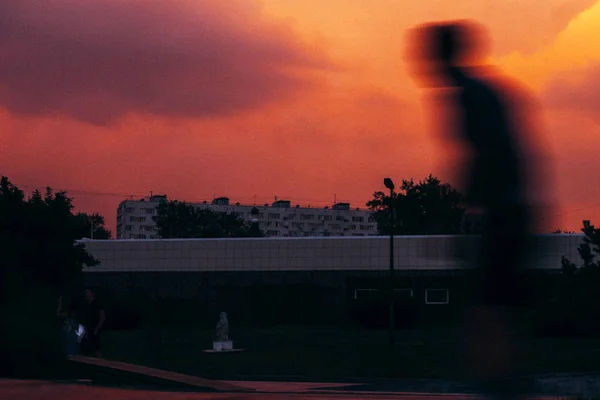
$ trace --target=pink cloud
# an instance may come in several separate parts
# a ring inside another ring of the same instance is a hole
[[[254,0],[229,0],[225,2],[206,0],[57,0],[40,2],[35,0],[3,0],[0,4],[0,104],[13,113],[24,115],[64,115],[74,119],[100,125],[111,123],[128,113],[135,113],[196,118],[226,115],[281,100],[311,84],[305,72],[332,67],[324,54],[301,43],[286,26],[265,19]]]
[[[582,70],[572,71],[566,75],[560,75],[548,84],[543,93],[543,98],[549,107],[559,109],[578,112],[584,114],[596,123],[600,124],[600,62]],[[569,79],[576,76],[577,80]]]

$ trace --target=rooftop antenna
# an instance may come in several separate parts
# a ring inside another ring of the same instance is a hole
[[[150,191],[150,196],[152,199],[153,195],[153,191]]]
[[[274,195],[274,201],[277,201],[277,197],[278,196]]]
[[[334,205],[337,204],[337,195],[338,194],[334,193]]]

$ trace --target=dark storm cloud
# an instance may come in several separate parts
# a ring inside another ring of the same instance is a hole
[[[0,5],[0,104],[12,113],[24,115],[60,115],[100,125],[110,123],[131,112],[136,113],[195,118],[226,115],[283,99],[298,90],[311,84],[307,71],[331,67],[324,54],[301,43],[287,27],[265,19],[253,0],[216,1],[212,0],[1,0]]]

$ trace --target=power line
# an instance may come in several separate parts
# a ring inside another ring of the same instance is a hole
[[[52,189],[56,192],[63,191],[69,194],[81,196],[114,197],[126,199],[133,197],[137,197],[142,198],[147,197],[150,192],[145,193],[137,192],[130,193],[120,192],[96,191],[92,190],[76,189],[61,188],[59,189]],[[253,204],[255,201],[258,206],[271,202],[271,198],[266,196],[262,197],[229,197],[242,204]],[[281,199],[289,199],[293,198],[293,202],[300,202],[308,204],[312,206],[323,206],[330,205],[330,202],[322,200],[279,196],[277,197]],[[19,185],[15,184],[15,186],[21,189],[27,189],[45,191],[49,185],[21,184]],[[176,199],[180,201],[190,202],[209,201],[199,196],[193,196],[186,199],[179,197]]]
[[[73,189],[68,189],[62,188],[60,189],[53,189],[54,192],[58,192],[63,191],[69,194],[74,194],[86,196],[96,196],[119,197],[130,197],[134,196],[141,197],[146,196],[146,194],[108,192]],[[29,189],[45,191],[48,185],[32,185],[28,184],[18,185],[15,184],[16,187],[21,188],[27,188]]]
[[[54,191],[63,191],[69,194],[74,194],[84,196],[120,197],[125,199],[133,197],[147,197],[149,192],[145,193],[137,192],[131,193],[98,191],[78,189],[68,189],[62,188]],[[257,196],[251,197],[230,197],[230,199],[234,199],[242,204],[253,204],[255,201],[259,206],[265,203],[269,203],[271,199],[266,196],[261,198]],[[329,205],[330,202],[322,200],[302,198],[297,198],[290,196],[278,196],[279,199],[293,199],[293,202],[300,202],[312,205],[319,206]],[[23,184],[19,185],[15,184],[16,187],[45,191],[48,185],[43,185]],[[600,202],[563,212],[554,215],[564,215],[590,208],[600,206]],[[205,201],[205,199],[198,196],[193,196],[186,199],[180,197],[176,200],[188,202],[192,202]]]
[[[594,204],[593,204],[570,210],[570,211],[565,212],[556,215],[566,215],[575,212],[590,208],[600,206],[600,203],[596,203]]]

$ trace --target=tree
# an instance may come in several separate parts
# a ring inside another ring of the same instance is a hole
[[[557,229],[551,233],[556,234],[575,234],[575,232],[573,231]]]
[[[80,239],[78,234],[79,224],[78,219],[72,212],[72,200],[63,192],[54,193],[51,188],[47,188],[44,194],[36,190],[26,201],[24,193],[11,183],[6,176],[0,179],[0,250],[5,262],[1,266],[2,275],[11,278],[2,280],[5,285],[3,292],[5,294],[24,285],[37,284],[59,291],[63,285],[79,278],[83,264],[92,266],[98,263],[87,253],[82,245],[75,245],[75,240]]]
[[[443,183],[436,177],[429,175],[425,180],[415,183],[413,179],[409,180],[403,180],[398,192],[394,197],[392,202],[389,195],[381,191],[374,192],[373,199],[366,204],[371,211],[378,225],[379,233],[387,235],[392,232],[397,235],[422,235],[445,234],[456,234],[460,232],[465,210],[462,206],[464,196],[448,183]],[[390,204],[393,205],[394,216],[392,225],[390,215]]]
[[[153,218],[156,223],[159,235],[164,238],[227,238],[242,237],[263,236],[262,232],[257,232],[252,230],[250,225],[234,213],[215,212],[205,208],[198,207],[174,200],[175,201],[162,201],[157,208],[157,215]]]
[[[561,262],[561,272],[552,307],[545,306],[549,309],[544,316],[542,329],[547,333],[573,335],[584,335],[600,333],[600,305],[597,301],[597,289],[600,285],[600,261],[598,257],[600,253],[600,230],[586,220],[581,230],[584,234],[583,243],[579,246],[578,251],[582,262],[579,266],[563,255]]]
[[[107,229],[106,230],[104,217],[98,213],[94,213],[90,214],[80,212],[76,214],[77,221],[79,226],[77,235],[81,238],[102,239],[111,239],[111,231]]]
[[[87,253],[83,245],[77,243],[78,218],[72,213],[72,200],[63,192],[54,192],[48,187],[44,193],[36,191],[27,199],[22,191],[3,176],[0,180],[0,265],[0,352],[4,361],[0,366],[0,374],[8,372],[22,376],[39,376],[42,370],[56,372],[57,361],[64,360],[64,354],[61,350],[63,341],[61,326],[56,324],[55,315],[58,295],[81,282],[83,265],[94,266],[99,262]]]

